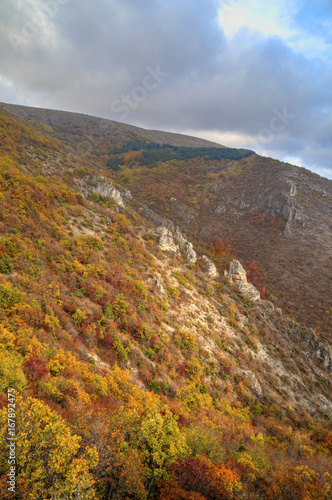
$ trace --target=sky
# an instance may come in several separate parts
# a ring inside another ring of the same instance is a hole
[[[85,113],[147,128],[178,132],[206,138],[227,146],[251,148],[260,154],[305,167],[332,180],[332,0],[166,0],[12,0],[0,0],[0,101],[18,104]]]

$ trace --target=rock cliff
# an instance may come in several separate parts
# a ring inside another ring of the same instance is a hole
[[[233,260],[230,264],[229,271],[224,272],[225,276],[230,282],[232,284],[240,290],[241,294],[252,301],[256,301],[260,300],[260,294],[258,290],[251,284],[247,282],[246,271],[238,260]]]

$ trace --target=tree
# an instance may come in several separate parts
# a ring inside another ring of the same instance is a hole
[[[80,437],[73,434],[63,419],[40,400],[29,398],[25,401],[19,396],[15,404],[16,438],[17,489],[24,498],[30,500],[41,500],[47,498],[61,499],[59,498],[90,500],[95,499],[94,480],[90,470],[98,464],[98,455],[95,448],[80,449]],[[1,471],[3,491],[6,491],[6,475],[8,471],[7,454],[7,408],[0,411],[0,428],[1,432],[0,453],[2,467]]]

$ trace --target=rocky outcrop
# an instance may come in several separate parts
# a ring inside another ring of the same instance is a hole
[[[192,243],[188,241],[184,234],[177,228],[172,231],[169,227],[161,226],[156,230],[159,235],[159,244],[160,248],[164,251],[169,251],[174,252],[178,254],[183,253],[189,265],[190,264],[194,264],[197,260],[197,256],[194,250]]]
[[[163,226],[162,226],[157,229],[157,233],[159,234],[159,245],[162,251],[167,251],[171,252],[178,253],[179,249],[178,245],[175,243],[173,238],[173,234],[170,230]]]
[[[251,284],[247,282],[246,271],[238,260],[233,260],[230,264],[229,271],[224,272],[225,276],[230,282],[232,284],[239,289],[240,293],[245,297],[253,301],[257,301],[260,300],[260,294],[258,290]]]
[[[193,247],[192,243],[188,242],[186,248],[185,247],[186,256],[188,264],[195,264],[195,263],[197,260],[197,255],[193,248]]]
[[[123,198],[127,200],[132,200],[133,198],[131,193],[130,190],[124,190],[122,194],[122,198]]]
[[[188,263],[189,264],[194,264],[197,260],[197,255],[195,251],[194,250],[192,243],[188,241],[186,237],[179,229],[180,228],[176,228],[175,234],[174,236],[178,244],[180,250],[185,256]]]
[[[251,389],[255,396],[259,398],[262,394],[262,390],[261,386],[258,381],[255,374],[252,371],[248,370],[241,370],[241,372],[240,372],[244,377],[246,384]]]
[[[76,179],[76,183],[79,190],[82,195],[87,199],[91,193],[95,193],[107,198],[113,198],[115,201],[118,208],[125,208],[124,204],[123,199],[120,192],[115,188],[111,181],[103,177],[92,177],[88,182],[82,179]],[[128,190],[125,194],[128,199],[132,196]]]
[[[310,355],[320,360],[324,366],[328,371],[332,373],[332,349],[328,343],[320,340],[315,332],[312,328],[306,328],[299,325],[296,325],[292,330],[293,333],[299,334],[302,341],[306,346],[310,353]]]
[[[219,274],[215,265],[209,258],[204,255],[203,255],[201,259],[205,267],[205,271],[211,278],[215,278],[219,277]]]
[[[157,291],[159,293],[163,296],[166,292],[161,281],[159,277],[155,276],[157,277],[151,278],[148,280],[148,284],[153,286]]]

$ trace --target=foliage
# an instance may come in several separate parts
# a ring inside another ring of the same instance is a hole
[[[187,491],[194,491],[203,495],[204,498],[212,500],[216,498],[225,500],[233,498],[235,494],[241,491],[242,487],[239,475],[221,463],[215,464],[208,459],[204,455],[196,459],[190,456],[185,459],[179,459],[169,468],[173,472],[181,488]]]
[[[163,404],[157,394],[140,392],[134,389],[125,404],[120,409],[117,419],[119,428],[126,432],[126,440],[135,444],[143,452],[143,459],[148,467],[151,478],[163,477],[167,476],[166,471],[168,465],[178,457],[185,456],[189,451],[184,438],[179,428],[175,418],[167,407]]]
[[[112,304],[112,309],[116,317],[121,317],[125,315],[127,311],[129,306],[122,293],[121,293],[117,295]]]
[[[0,259],[0,272],[4,274],[8,274],[12,272],[13,270],[13,266],[7,253],[5,252]]]
[[[238,160],[250,156],[254,152],[250,150],[227,148],[220,148],[212,147],[206,148],[180,147],[172,146],[168,144],[148,143],[140,141],[130,141],[121,148],[111,152],[114,154],[120,154],[129,151],[143,151],[143,154],[139,161],[140,161],[146,165],[150,165],[158,161],[183,160],[194,159],[192,158],[203,157],[209,160],[218,160],[223,159]],[[121,159],[116,157],[115,158],[111,157],[108,161],[107,165],[115,171],[120,164]]]
[[[16,287],[13,288],[11,284],[9,283],[5,283],[7,284],[0,284],[0,305],[3,309],[8,310],[12,307],[16,305],[21,303],[24,297],[24,294]]]
[[[98,462],[98,455],[95,449],[89,448],[85,449],[82,454],[78,456],[81,439],[72,433],[64,421],[41,401],[29,397],[27,400],[17,399],[16,404],[17,438],[16,445],[16,454],[18,478],[16,488],[28,499],[39,499],[57,496],[72,499],[79,497],[86,500],[95,498],[93,487],[94,481],[90,471]],[[0,412],[1,437],[4,438],[6,434],[7,413],[5,409]],[[6,456],[6,448],[2,443],[1,448],[1,463],[7,463]],[[6,474],[9,465],[1,473]]]

